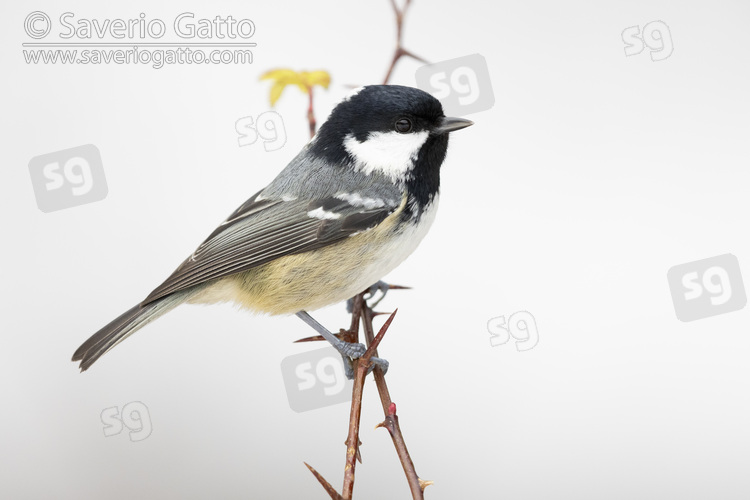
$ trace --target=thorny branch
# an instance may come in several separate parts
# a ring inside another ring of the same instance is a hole
[[[391,0],[391,4],[396,18],[396,27],[397,31],[396,36],[396,46],[392,60],[382,84],[387,84],[391,77],[397,62],[404,56],[410,57],[424,63],[427,63],[427,61],[404,48],[402,42],[404,18],[411,4],[411,0],[406,0],[401,8],[397,7],[396,0]]]
[[[361,461],[359,450],[360,443],[359,434],[363,389],[372,356],[377,356],[377,348],[395,315],[396,311],[391,314],[376,336],[374,332],[372,321],[375,314],[364,299],[365,291],[354,298],[354,304],[350,329],[341,331],[338,336],[349,341],[357,341],[360,321],[362,322],[368,348],[364,355],[355,362],[355,376],[350,414],[350,423],[346,443],[347,447],[344,477],[343,496],[334,491],[326,480],[310,466],[306,464],[333,499],[341,498],[348,500],[352,498],[357,460]],[[385,427],[391,435],[396,451],[405,473],[413,499],[424,500],[424,489],[433,481],[423,481],[417,474],[404,440],[396,413],[396,405],[392,402],[382,369],[376,364],[372,371],[386,419],[375,427]],[[301,341],[323,340],[323,337],[309,337]]]
[[[369,345],[368,349],[362,357],[355,361],[355,366],[356,372],[353,389],[352,401],[350,415],[350,421],[348,437],[346,442],[347,446],[346,461],[343,492],[343,497],[347,500],[351,499],[354,485],[354,480],[356,461],[359,454],[359,431],[364,384],[369,368],[371,364],[370,360],[376,351],[378,345],[382,339],[390,325],[397,311],[394,311],[390,316],[381,329],[378,334]],[[369,309],[365,303],[363,307]]]
[[[385,379],[385,375],[380,367],[376,366],[372,373],[374,377],[386,419],[378,427],[385,427],[390,433],[409,484],[413,499],[424,499],[424,489],[434,482],[421,480],[417,474],[412,460],[408,452],[398,421],[396,413],[396,405],[391,401],[389,391]],[[363,320],[365,335],[368,345],[372,345],[373,333],[372,321],[374,312],[366,306],[363,310]],[[377,357],[377,350],[372,354]]]

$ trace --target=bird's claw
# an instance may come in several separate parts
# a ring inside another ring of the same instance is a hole
[[[365,291],[367,295],[364,300],[366,300],[374,298],[378,291],[382,294],[379,298],[369,305],[370,309],[372,309],[378,305],[385,297],[387,293],[390,289],[405,289],[406,287],[395,285],[390,285],[384,281],[380,280],[372,285]],[[354,298],[347,299],[347,311],[350,315],[353,311]]]
[[[346,374],[347,379],[352,380],[355,378],[354,364],[353,363],[355,359],[359,359],[361,355],[354,358],[346,355],[342,353],[342,358],[344,362],[345,376]],[[375,367],[378,366],[383,370],[383,374],[387,373],[389,366],[389,362],[383,358],[371,357],[370,360],[370,366],[368,367],[367,374],[370,374]],[[360,346],[364,347],[363,344],[348,344],[351,345]]]
[[[352,360],[360,358],[366,352],[367,348],[364,344],[360,343],[351,343],[342,341],[339,349],[338,349],[342,356],[348,357]]]

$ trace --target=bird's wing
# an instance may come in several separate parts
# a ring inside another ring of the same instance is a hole
[[[347,201],[334,197],[310,200],[263,199],[258,193],[242,205],[203,242],[190,257],[183,262],[168,279],[153,291],[141,304],[146,305],[173,293],[205,282],[250,269],[283,256],[308,251],[334,243],[355,233],[365,231],[376,226],[397,209],[394,204],[381,201],[364,204],[351,199]]]

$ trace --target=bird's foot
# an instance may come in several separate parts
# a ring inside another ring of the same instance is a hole
[[[346,379],[354,379],[355,374],[354,367],[354,361],[362,357],[367,349],[365,345],[361,343],[350,343],[341,341],[341,345],[334,345],[333,347],[338,350],[342,357],[344,364]],[[390,363],[384,359],[376,357],[371,357],[367,373],[368,375],[377,365],[382,369],[384,374],[387,372]]]
[[[344,362],[345,372],[348,379],[354,379],[354,369],[353,364],[354,360],[361,358],[365,353],[367,348],[364,344],[349,342],[342,340],[328,330],[313,318],[306,311],[299,311],[296,315],[314,329],[340,353]],[[375,366],[380,366],[384,373],[387,371],[389,365],[387,361],[381,358],[371,357],[370,359],[371,363],[368,369],[368,375]]]
[[[384,281],[380,280],[372,285],[365,291],[366,293],[365,300],[373,299],[379,291],[381,295],[378,298],[368,305],[373,310],[385,297],[389,290],[404,289],[409,289],[409,287],[395,285],[391,285]],[[351,314],[353,311],[354,298],[350,298],[346,304],[347,312]]]

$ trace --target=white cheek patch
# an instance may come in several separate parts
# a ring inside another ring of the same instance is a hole
[[[364,142],[360,142],[351,134],[347,135],[344,141],[344,147],[356,159],[356,168],[369,175],[376,170],[389,177],[392,181],[403,180],[409,170],[413,167],[414,161],[429,135],[429,131],[402,134],[395,131],[370,133]]]

